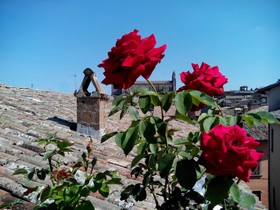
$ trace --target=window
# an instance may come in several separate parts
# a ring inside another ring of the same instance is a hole
[[[259,160],[259,165],[256,167],[252,169],[252,172],[251,177],[258,177],[262,176],[261,165],[261,160]],[[258,152],[260,152],[259,150]]]
[[[260,202],[261,200],[261,191],[259,190],[255,190],[257,191],[252,191],[252,193],[256,195],[258,198]]]
[[[259,165],[259,166],[256,167],[252,169],[252,174],[251,175],[252,177],[257,176],[262,176],[261,167],[261,161]]]

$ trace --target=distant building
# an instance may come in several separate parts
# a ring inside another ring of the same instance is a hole
[[[280,124],[272,124],[268,126],[269,136],[269,173],[269,209],[274,210],[280,210],[280,178],[279,180],[280,174],[280,166],[279,168],[280,162]],[[258,90],[258,93],[263,94],[263,93],[268,94],[268,111],[272,114],[280,121],[280,79],[275,83],[265,87]]]
[[[261,93],[257,92],[257,90],[248,89],[248,86],[241,86],[239,90],[225,91],[224,92],[222,96],[215,97],[218,99],[218,102],[221,107],[228,107],[231,109],[231,113],[228,114],[237,114],[240,112],[245,112],[259,107],[265,105],[267,105],[267,96],[265,93]]]
[[[165,92],[172,91],[176,91],[176,76],[174,71],[172,74],[172,79],[168,81],[160,81],[162,80],[155,81],[151,81],[154,86],[155,87],[157,91]],[[136,81],[132,87],[130,88],[133,90],[139,87],[143,87],[148,89],[151,90],[152,90],[152,88],[150,84],[148,82],[144,81]],[[114,89],[112,84],[111,95],[115,96],[118,95],[119,95],[126,91],[127,90],[121,89]]]
[[[251,127],[249,129],[245,124],[244,127],[249,135],[254,137],[260,144],[259,144],[256,149],[258,152],[262,152],[265,154],[259,162],[259,166],[252,170],[253,172],[251,175],[248,185],[252,191],[259,199],[262,204],[266,206],[266,208],[269,208],[269,200],[268,179],[268,168],[269,162],[268,164],[269,155],[268,150],[269,152],[268,132],[268,128],[267,124],[261,123],[260,125]],[[258,108],[251,111],[252,113],[260,111],[267,111],[268,106],[263,106]]]

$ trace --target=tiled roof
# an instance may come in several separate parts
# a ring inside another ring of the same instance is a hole
[[[280,86],[280,78],[277,82],[262,88],[258,89],[257,92],[260,93],[265,93],[267,91],[271,90],[273,88]]]
[[[26,186],[42,184],[47,184],[39,180],[27,183],[21,175],[17,176],[12,176],[13,171],[19,166],[32,167],[47,167],[42,156],[37,153],[43,150],[33,141],[44,136],[46,132],[56,133],[58,138],[68,140],[74,143],[75,152],[62,159],[62,162],[67,165],[78,160],[88,141],[88,137],[69,129],[75,127],[76,119],[76,99],[74,95],[45,90],[38,90],[21,87],[11,87],[0,84],[0,183],[0,204],[15,197],[24,198],[23,194]],[[94,152],[98,159],[97,165],[97,169],[103,171],[107,169],[113,170],[117,170],[120,174],[125,185],[123,186],[112,186],[111,195],[104,200],[91,196],[91,200],[95,203],[96,209],[121,209],[117,205],[117,200],[123,187],[128,184],[137,182],[130,175],[130,166],[131,156],[125,157],[122,151],[116,145],[113,139],[101,144],[99,140],[93,139]],[[120,121],[117,114],[106,119],[106,133],[118,130],[125,130],[130,123],[130,118],[127,116]],[[182,129],[177,134],[178,137],[185,137],[189,131],[195,130],[196,128],[178,121],[173,121],[172,126],[177,129]],[[149,197],[146,201],[135,203],[134,209],[154,209],[154,205],[153,200]],[[106,103],[106,113],[108,113],[111,107],[111,102]],[[26,209],[33,204],[29,203],[19,208]],[[25,199],[30,202],[30,197]],[[155,114],[159,111],[155,109]]]
[[[271,111],[270,113],[275,116],[279,121],[280,119],[280,109],[276,109],[278,110]]]

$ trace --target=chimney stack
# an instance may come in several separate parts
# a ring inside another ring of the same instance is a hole
[[[105,104],[108,99],[108,97],[105,93],[103,89],[94,72],[90,68],[86,68],[83,72],[85,76],[80,87],[78,91],[75,91],[74,95],[77,97],[77,132],[100,139],[103,134],[104,134],[105,130]],[[88,90],[91,81],[97,91],[90,93]]]

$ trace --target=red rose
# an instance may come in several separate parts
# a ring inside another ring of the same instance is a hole
[[[198,64],[192,64],[194,71],[193,73],[187,72],[182,72],[180,75],[181,81],[186,85],[182,87],[177,91],[180,91],[188,89],[197,90],[205,93],[211,96],[213,96],[222,95],[224,91],[223,85],[229,80],[219,72],[219,70],[218,66],[211,67],[207,64],[203,62],[200,68]]]
[[[248,137],[245,130],[236,125],[232,126],[226,126],[219,124],[210,130],[209,133],[203,132],[201,144],[202,154],[200,159],[200,163],[206,167],[206,172],[210,173],[214,175],[230,175],[235,176],[247,182],[249,181],[250,176],[252,172],[251,169],[259,165],[258,161],[263,155],[262,153],[258,153],[254,148],[259,144],[253,137]]]
[[[97,66],[104,68],[105,72],[104,71],[105,79],[101,82],[106,85],[110,84],[114,84],[114,88],[119,89],[123,88],[126,89],[132,86],[137,79],[141,75],[146,79],[148,79],[155,67],[161,60],[164,56],[163,52],[166,50],[166,44],[158,48],[153,48],[156,44],[156,40],[154,35],[142,39],[137,30],[133,30],[135,31],[129,33],[122,36],[122,38],[117,40],[116,46],[112,48],[108,55],[109,57]]]

